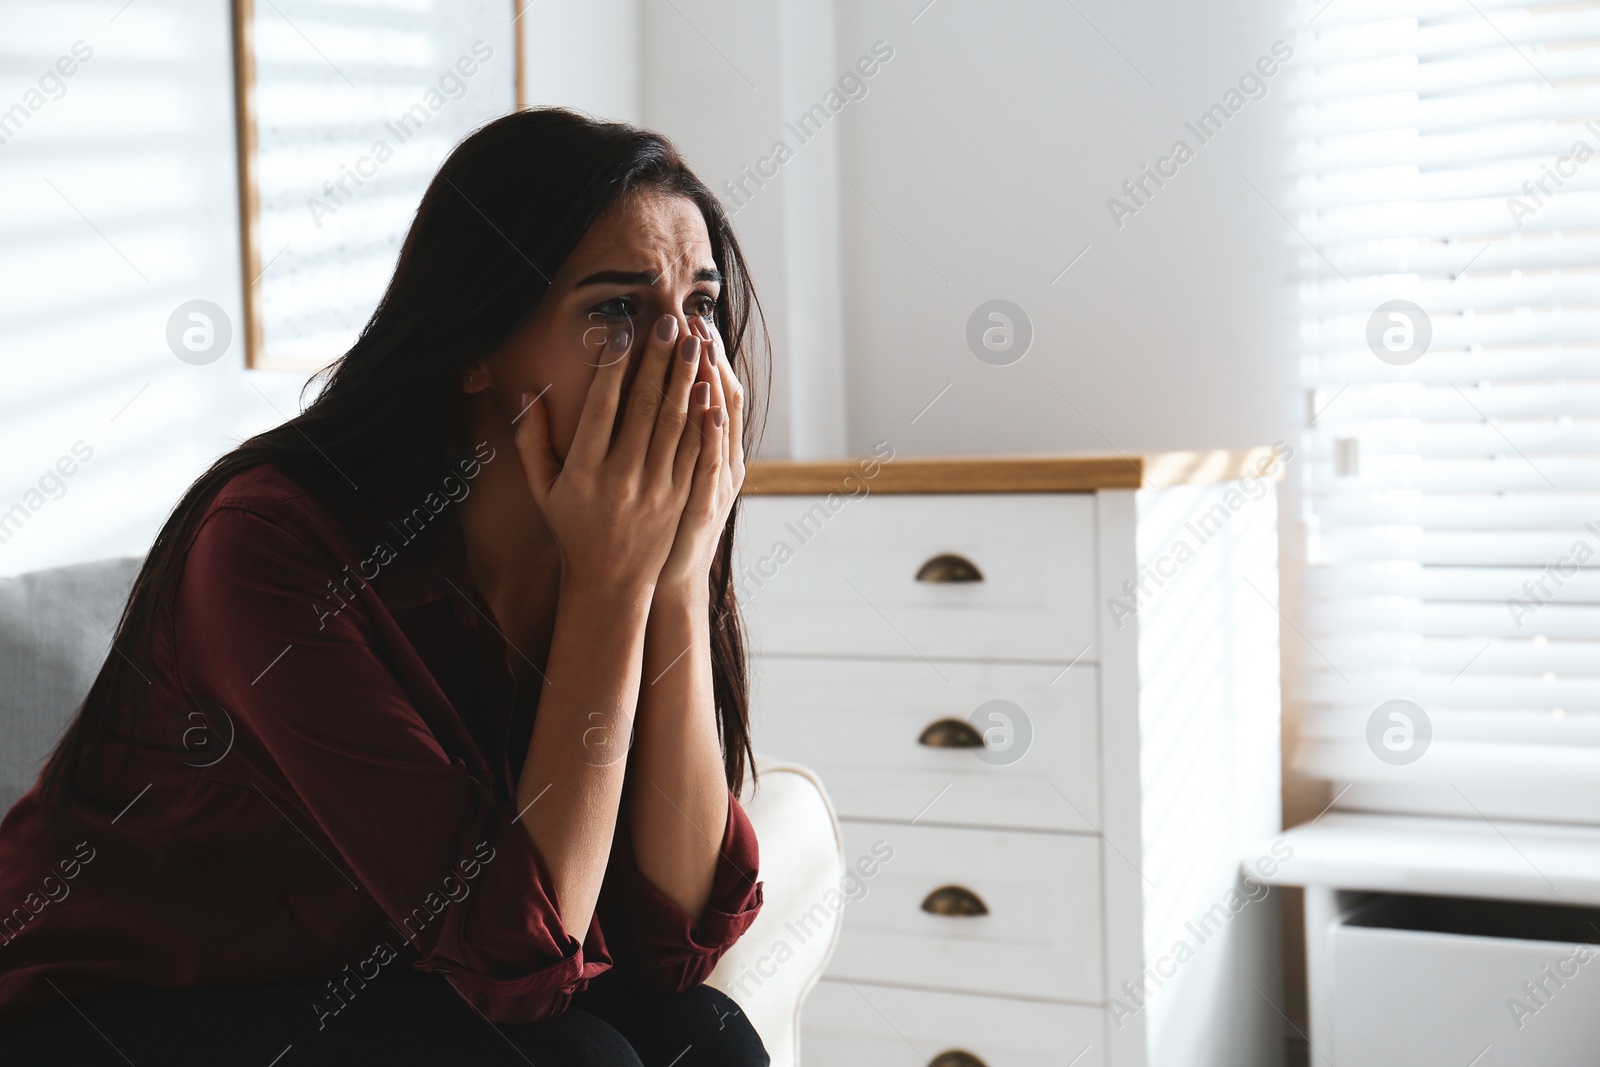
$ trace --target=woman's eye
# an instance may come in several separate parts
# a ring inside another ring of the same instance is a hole
[[[623,296],[612,299],[596,306],[590,313],[591,316],[598,316],[604,319],[615,321],[624,321],[631,320],[637,313],[637,302],[631,297]]]
[[[689,309],[694,316],[710,319],[714,314],[716,306],[716,299],[709,296],[700,296],[691,301]]]

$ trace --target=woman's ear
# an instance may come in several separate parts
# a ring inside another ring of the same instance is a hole
[[[486,360],[478,359],[465,367],[462,373],[462,391],[469,394],[479,392],[490,387],[493,383],[488,369]]]

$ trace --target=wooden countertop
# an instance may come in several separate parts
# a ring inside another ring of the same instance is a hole
[[[919,457],[757,462],[749,466],[743,492],[752,495],[820,495],[833,492],[858,493],[863,483],[874,493],[1002,493],[1091,491],[1101,489],[1159,488],[1185,484],[1214,484],[1254,476],[1280,480],[1287,455],[1276,458],[1271,446],[1246,449],[1159,453],[1128,456],[1108,455],[939,458]]]

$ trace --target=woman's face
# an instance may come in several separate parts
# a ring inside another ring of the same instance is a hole
[[[558,271],[532,320],[497,351],[467,368],[472,380],[463,387],[470,393],[488,391],[508,423],[521,412],[520,393],[540,394],[549,416],[551,443],[556,457],[566,459],[590,384],[598,368],[620,359],[632,363],[623,389],[630,388],[644,345],[645,331],[655,329],[662,316],[676,316],[680,338],[692,317],[706,317],[709,326],[722,284],[702,215],[692,200],[676,195],[647,191],[623,199],[596,222]]]

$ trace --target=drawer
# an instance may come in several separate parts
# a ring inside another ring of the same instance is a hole
[[[1098,832],[1100,817],[1096,666],[1080,663],[1064,674],[1060,665],[940,663],[945,683],[920,661],[820,659],[763,656],[752,661],[752,731],[758,750],[810,766],[823,778],[838,813],[843,817],[936,824]],[[986,735],[990,743],[983,748],[943,747],[918,741],[936,722],[945,724],[927,739],[970,742]]]
[[[1095,502],[1091,494],[951,494],[859,497],[750,497],[744,501],[735,580],[756,652],[913,658],[968,658],[1059,661],[1096,661],[1095,570]],[[973,566],[969,571],[947,557],[958,557]]]
[[[1106,1064],[1102,1009],[869,985],[823,980],[812,991],[803,1009],[801,1051],[802,1067],[926,1067],[946,1052],[965,1052],[985,1067],[1102,1067]]]
[[[843,934],[827,974],[836,978],[938,989],[1097,1003],[1103,1000],[1100,842],[1092,836],[931,827],[851,820],[843,823],[846,856],[873,854],[873,844],[881,840],[894,850],[867,884],[865,895],[845,906]],[[931,913],[924,905],[940,889],[949,900],[964,890],[982,902],[984,914]]]
[[[1414,1064],[1481,1060],[1480,1067],[1515,1064],[1548,1067],[1595,1063],[1600,1036],[1600,987],[1595,976],[1600,947],[1594,944],[1600,909],[1530,903],[1379,894],[1327,931],[1332,975],[1330,1054],[1341,1067],[1409,1067]]]

